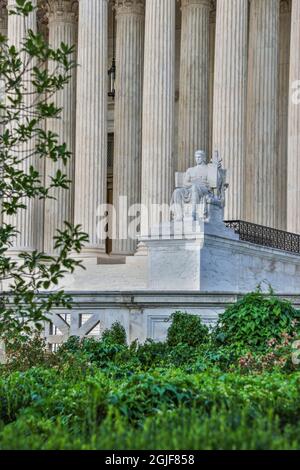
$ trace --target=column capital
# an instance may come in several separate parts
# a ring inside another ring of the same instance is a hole
[[[216,23],[216,0],[212,0],[211,5],[210,19],[211,23]]]
[[[291,11],[291,1],[289,0],[281,0],[280,7],[280,13],[290,13]]]
[[[75,22],[77,18],[78,12],[78,0],[47,0],[46,4],[47,14],[49,22],[56,21],[71,22]]]
[[[7,0],[0,0],[0,14],[2,15],[3,10],[6,10],[7,8]]]
[[[4,28],[7,27],[8,16],[7,7],[7,0],[0,0],[0,28]]]
[[[129,14],[144,15],[145,9],[145,0],[115,0],[114,3],[114,8],[116,12],[117,15],[124,14]]]
[[[193,6],[194,7],[203,7],[212,8],[212,1],[210,0],[181,0],[181,9]]]

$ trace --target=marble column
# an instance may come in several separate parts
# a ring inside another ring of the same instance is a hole
[[[47,130],[56,133],[59,137],[59,143],[67,145],[67,148],[72,154],[66,166],[61,162],[54,162],[48,158],[46,162],[46,178],[50,184],[50,177],[55,175],[57,170],[61,170],[67,177],[67,179],[73,181],[74,176],[75,128],[76,123],[75,119],[76,105],[76,68],[70,72],[70,80],[63,90],[58,91],[51,100],[55,105],[62,110],[59,119],[49,119],[47,122]],[[57,49],[62,42],[71,46],[76,44],[77,16],[77,1],[73,0],[49,0],[48,5],[49,35],[49,43],[52,48]],[[64,221],[73,222],[73,187],[72,183],[69,190],[58,188],[51,193],[56,199],[47,199],[45,203],[44,245],[44,249],[48,254],[54,251],[54,243],[53,238],[56,233],[56,229],[64,229]],[[55,63],[51,62],[48,65],[50,73],[54,71]],[[68,59],[76,61],[76,50]]]
[[[202,149],[208,152],[209,118],[208,114],[209,104],[209,52],[210,20],[211,0],[181,0],[182,18],[181,41],[180,76],[179,103],[179,116],[178,165],[179,171],[186,171],[186,169],[194,165],[194,154],[197,149]]]
[[[117,28],[116,43],[116,85],[115,108],[115,134],[113,188],[113,201],[116,212],[116,224],[115,231],[117,239],[113,239],[112,248],[112,253],[124,255],[134,253],[136,246],[136,241],[127,236],[127,228],[131,218],[128,215],[128,210],[132,205],[140,203],[142,134],[142,77],[144,34],[144,0],[116,0],[115,4]],[[125,205],[123,209],[122,200]]]
[[[290,69],[289,84],[289,95],[288,130],[288,168],[287,191],[287,230],[291,232],[300,233],[300,143],[300,25],[300,0],[293,0],[292,4],[291,25]]]
[[[214,85],[213,139],[213,149],[219,151],[224,166],[228,171],[229,188],[226,197],[225,220],[243,219],[244,209],[244,175],[246,128],[246,109],[248,34],[248,0],[218,0],[216,16],[216,39]]]
[[[89,234],[89,242],[83,250],[80,256],[87,257],[94,257],[105,252],[105,243],[104,236],[99,228],[101,224],[101,217],[105,213],[103,207],[106,203],[107,193],[107,119],[108,68],[107,61],[108,25],[108,0],[79,0],[78,49],[77,90],[76,133],[75,184],[75,195],[74,216],[75,224],[81,224],[83,230]]]
[[[275,177],[277,170],[276,166],[278,157],[278,82],[279,60],[279,0],[251,0],[250,7],[250,31],[248,89],[248,116],[247,139],[246,178],[246,213],[245,218],[250,221],[259,224],[272,227],[276,226],[277,215]]]
[[[0,34],[3,36],[7,36],[8,20],[7,4],[7,0],[0,0]],[[5,98],[5,94],[3,92],[3,85],[0,80],[0,99],[2,103]],[[3,129],[1,123],[0,124],[0,132],[2,135]],[[0,214],[0,218],[1,220],[1,216]]]
[[[289,93],[289,77],[290,55],[290,42],[291,20],[291,4],[290,0],[281,0],[280,11],[280,24],[279,57],[279,142],[278,159],[276,175],[276,191],[277,217],[276,226],[278,229],[287,230],[287,172],[288,164],[287,160],[288,144],[288,115]]]
[[[12,224],[19,233],[14,240],[13,245],[10,251],[17,254],[21,251],[31,251],[36,249],[38,244],[38,228],[39,201],[35,198],[29,199],[25,198],[24,203],[27,209],[20,209],[15,216],[8,217],[4,217],[5,222]],[[36,9],[25,18],[18,15],[8,15],[8,39],[10,44],[14,45],[19,49],[29,29],[35,32],[37,31],[37,26]],[[18,156],[22,155],[30,158],[25,158],[22,164],[22,169],[26,174],[29,170],[30,166],[38,167],[38,162],[33,153],[35,148],[36,142],[34,138],[29,141],[19,144],[17,150]],[[32,86],[30,72],[26,72],[23,76],[24,84],[26,94],[24,101],[26,106],[32,106],[33,100],[34,87]],[[16,4],[15,0],[8,0],[8,9],[13,8]],[[36,6],[38,0],[32,0],[32,4]],[[23,53],[22,61],[26,61],[26,55]]]
[[[174,151],[173,144],[174,140],[175,70],[175,10],[176,2],[172,0],[146,0],[144,74],[143,105],[143,121],[142,132],[143,138],[142,161],[142,233],[146,234],[150,225],[159,223],[160,217],[160,209],[158,205],[169,204],[171,197],[174,180]],[[168,217],[166,208],[163,212],[163,218]],[[147,217],[145,207],[148,211]]]
[[[5,0],[0,0],[0,34],[4,36],[7,36],[7,26],[8,20],[7,5],[7,1]],[[5,94],[3,88],[3,84],[0,79],[0,102],[3,102],[5,99]],[[1,212],[1,198],[0,201],[0,224],[1,226],[3,220],[3,216]],[[0,122],[0,134],[2,135],[4,130],[3,126]]]
[[[215,46],[216,46],[215,42],[216,20],[216,9],[215,2],[212,2],[212,9],[210,15],[210,40],[209,45],[210,49],[209,58],[209,109],[208,113],[209,113],[208,117],[209,123],[209,140],[208,155],[212,155],[213,151],[212,145],[213,125],[213,112],[214,90],[214,81],[215,59]]]

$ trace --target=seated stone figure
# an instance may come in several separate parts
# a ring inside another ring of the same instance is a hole
[[[226,171],[222,169],[221,162],[219,159],[218,151],[214,153],[212,163],[207,164],[207,159],[205,151],[198,149],[195,153],[196,166],[188,169],[184,175],[182,187],[177,187],[173,194],[171,204],[175,221],[182,221],[184,216],[184,210],[186,203],[192,207],[192,217],[194,221],[197,217],[197,209],[201,203],[203,207],[203,218],[207,218],[208,214],[208,203],[216,204],[221,207],[224,206],[224,200],[225,190],[227,186],[225,181],[226,177]]]

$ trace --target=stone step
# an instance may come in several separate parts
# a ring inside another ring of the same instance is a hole
[[[126,256],[108,255],[104,255],[102,258],[102,256],[97,258],[97,264],[100,265],[122,265],[126,264]]]

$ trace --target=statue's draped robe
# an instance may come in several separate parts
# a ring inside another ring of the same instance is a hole
[[[184,204],[192,204],[192,208],[193,216],[196,217],[197,204],[204,203],[204,216],[206,216],[207,208],[207,196],[213,196],[213,193],[208,182],[207,165],[202,166],[188,169],[185,176],[184,187],[175,189],[171,202],[176,220],[183,220]]]

